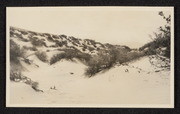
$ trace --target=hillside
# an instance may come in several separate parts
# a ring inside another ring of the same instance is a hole
[[[60,35],[55,35],[47,33],[39,33],[22,29],[14,27],[10,27],[10,39],[12,40],[22,47],[23,47],[30,50],[30,51],[34,51],[39,50],[48,52],[53,51],[55,51],[63,49],[72,49],[85,53],[92,54],[97,54],[98,51],[102,49],[107,49],[111,47],[114,47],[119,49],[123,49],[129,51],[130,51],[130,48],[126,46],[114,45],[108,44],[103,44],[99,42],[93,41],[95,40],[85,39],[84,40],[82,39],[76,38],[72,36]]]
[[[33,80],[39,82],[39,88],[44,92],[39,92],[33,91],[33,89],[22,82],[20,83],[10,82],[11,92],[10,100],[12,104],[22,104],[24,107],[27,104],[35,104],[32,106],[39,106],[36,104],[44,105],[49,104],[53,104],[50,106],[96,106],[100,106],[107,103],[111,104],[111,106],[117,106],[125,104],[148,104],[152,105],[158,103],[160,107],[161,105],[170,103],[170,74],[169,70],[165,70],[157,72],[155,72],[159,67],[152,66],[150,62],[148,57],[143,57],[138,61],[134,61],[124,66],[115,66],[111,69],[107,71],[98,73],[97,75],[91,78],[84,77],[84,70],[86,66],[76,60],[76,62],[71,62],[66,60],[60,61],[56,64],[52,65],[45,65],[43,62],[39,61],[39,69],[27,65],[28,71],[22,73],[27,76]],[[56,89],[50,89],[54,87]],[[128,69],[128,72],[125,70]],[[39,60],[37,58],[35,60]]]
[[[84,104],[104,104],[108,103],[116,105],[121,104],[169,104],[170,102],[170,59],[160,55],[153,54],[147,55],[145,49],[140,50],[136,49],[130,49],[128,46],[105,44],[88,39],[81,39],[70,36],[62,35],[55,35],[47,33],[39,33],[14,27],[10,27],[10,62],[11,66],[10,77],[11,82],[10,85],[10,100],[11,104],[58,104],[59,106],[71,104],[73,105]]]

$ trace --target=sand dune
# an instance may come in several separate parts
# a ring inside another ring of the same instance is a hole
[[[33,58],[39,66],[39,69],[31,66],[24,66],[29,70],[23,72],[24,75],[30,78],[35,81],[39,82],[39,88],[45,92],[38,92],[34,91],[31,87],[23,83],[18,83],[14,82],[10,83],[10,104],[17,104],[25,106],[28,106],[28,104],[40,104],[40,106],[44,105],[49,104],[60,106],[72,105],[75,106],[84,106],[83,105],[93,106],[93,104],[98,104],[101,106],[104,104],[114,105],[133,104],[138,104],[142,105],[149,104],[170,104],[170,71],[166,71],[154,72],[156,68],[151,65],[148,60],[148,57],[144,57],[139,60],[129,63],[129,66],[117,66],[107,71],[99,73],[93,77],[89,78],[85,77],[84,74],[85,65],[78,61],[74,62],[63,60],[53,65],[49,65],[40,61],[36,58]],[[55,86],[56,90],[50,88]],[[128,72],[124,71],[128,68]],[[141,70],[137,69],[140,68]]]

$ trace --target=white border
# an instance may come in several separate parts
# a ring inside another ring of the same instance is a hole
[[[121,7],[113,6],[102,6],[100,7],[85,7],[90,9],[95,8],[106,8],[109,10],[117,10],[126,11],[130,10],[137,11],[158,11],[163,9],[163,11],[168,10],[166,11],[171,11],[171,67],[170,90],[170,97],[171,101],[170,104],[141,104],[143,105],[135,104],[76,104],[78,105],[74,104],[52,104],[10,104],[10,82],[9,78],[10,74],[10,65],[9,46],[9,37],[10,39],[9,32],[8,14],[8,9],[11,8],[38,8],[36,7],[6,7],[6,107],[45,107],[43,108],[50,107],[56,108],[71,107],[87,107],[108,108],[174,108],[174,8],[173,6],[163,7],[140,7],[138,6],[134,7],[126,6]],[[37,7],[40,8],[85,8],[83,7]]]

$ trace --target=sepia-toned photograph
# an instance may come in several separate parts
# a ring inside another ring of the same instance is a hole
[[[6,107],[89,107],[140,108],[174,108],[174,7],[138,7],[102,6],[96,7],[6,7],[6,96]]]

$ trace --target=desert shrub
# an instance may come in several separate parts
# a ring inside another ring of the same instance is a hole
[[[38,33],[31,31],[27,31],[34,36],[34,35],[38,35]]]
[[[51,45],[48,47],[59,47],[56,45]]]
[[[20,48],[20,46],[16,44],[13,40],[10,40],[10,62],[19,63],[19,61],[18,57],[24,58],[25,54],[25,49],[24,48]]]
[[[21,32],[23,35],[27,35],[29,33],[25,31],[21,31]]]
[[[34,45],[33,47],[23,46],[24,49],[33,51],[37,51],[37,49]]]
[[[14,33],[13,32],[13,37],[14,35],[22,41],[27,42],[30,40],[23,38],[22,34]]]
[[[14,34],[13,32],[14,36],[20,38],[18,37],[23,37],[19,34],[14,32]]]
[[[54,39],[50,36],[48,36],[47,39],[48,41],[53,42],[54,42]]]
[[[86,51],[86,50],[83,46],[82,51]]]
[[[53,38],[58,39],[60,38],[56,35],[52,35]]]
[[[75,58],[79,59],[80,61],[87,62],[91,59],[91,55],[88,55],[90,54],[80,52],[80,53],[77,54]]]
[[[143,52],[130,52],[128,53],[127,54],[127,61],[133,60],[141,57],[145,55]]]
[[[57,54],[51,57],[50,62],[51,65],[59,61],[64,58],[65,58],[65,53],[59,53],[61,54]]]
[[[14,27],[10,26],[10,31],[14,32],[15,31]]]
[[[66,57],[68,59],[70,59],[75,58],[85,62],[89,61],[91,57],[92,56],[86,53],[84,53],[75,48],[71,49],[66,49],[62,50],[65,51]]]
[[[83,45],[83,49],[86,50],[87,48],[87,47],[84,43]]]
[[[42,33],[46,36],[52,36],[48,33]]]
[[[96,49],[94,48],[89,46],[88,48],[90,52]]]
[[[103,45],[105,45],[105,46],[112,49],[113,47],[114,49],[114,45],[107,43]]]
[[[21,80],[22,76],[21,78],[22,75],[21,72],[17,71],[19,72],[15,72],[11,70],[10,73],[10,80],[12,81],[16,81],[16,82]]]
[[[26,58],[25,57],[24,62],[30,65],[31,64],[31,60],[30,60]]]
[[[90,77],[103,70],[108,69],[110,68],[112,64],[111,63],[109,60],[110,59],[106,56],[100,56],[102,57],[99,56],[97,57],[95,57],[91,59],[88,63],[88,68],[86,70],[85,74],[89,77]]]
[[[78,46],[75,42],[72,42],[73,45]]]
[[[127,52],[119,49],[117,49],[111,48],[113,49],[105,50],[100,50],[97,56],[95,56],[89,60],[87,64],[88,68],[86,70],[85,74],[90,77],[103,70],[109,69],[113,67],[114,65],[118,63],[120,64],[130,61],[137,59],[145,55],[144,54],[143,52],[134,52],[124,53]]]
[[[144,54],[146,53],[139,51],[129,51],[131,52],[118,51],[118,56],[117,54],[116,62],[120,64],[134,60],[139,58],[146,55]]]
[[[43,52],[37,51],[35,54],[38,58],[40,60],[43,62],[47,62],[47,56],[45,52]]]
[[[85,74],[90,77],[101,71],[106,69],[110,69],[116,62],[117,58],[117,52],[113,50],[103,50],[99,52],[97,56],[95,56],[90,60],[89,60],[87,64],[88,66],[87,70],[86,68],[86,72]]]
[[[90,45],[90,42],[87,42],[88,45]]]
[[[100,48],[97,48],[97,51],[100,51]]]
[[[37,90],[39,83],[37,82],[32,82],[31,85],[33,89]]]
[[[67,46],[67,41],[61,41],[62,44],[66,46]]]
[[[63,39],[64,37],[66,40],[67,36],[65,35],[59,35],[59,37]]]
[[[34,38],[30,38],[30,40],[33,46],[35,46],[39,47],[43,46],[47,47],[46,43],[41,39],[36,38],[38,37],[32,37]]]
[[[64,42],[61,42],[57,40],[55,40],[55,45],[61,47],[64,45]]]
[[[89,39],[85,39],[85,41],[89,42],[93,45],[96,45],[96,41],[94,40]]]
[[[125,48],[126,51],[131,51],[131,49],[127,46],[123,46],[121,47]]]
[[[86,62],[90,60],[91,56],[89,54],[83,53],[75,49],[60,49],[60,51],[64,51],[64,53],[60,53],[55,55],[50,59],[50,63],[51,65],[61,60],[61,59],[72,60],[74,58],[75,58],[83,62]]]
[[[28,39],[22,38],[21,39],[22,41],[26,42],[30,41]]]
[[[155,50],[162,47],[165,47],[166,48],[164,56],[163,54],[162,56],[168,57],[166,58],[170,58],[170,45],[171,29],[171,18],[170,14],[168,17],[165,16],[163,12],[159,12],[159,14],[166,22],[167,23],[163,26],[161,26],[160,25],[159,30],[158,32],[154,32],[154,37],[151,36],[152,41],[139,48],[140,52],[141,51],[147,48],[149,49],[147,51],[146,49],[146,54],[149,55],[150,55],[161,54]]]
[[[13,81],[18,82],[24,80],[28,79],[27,78],[26,76],[23,76],[20,70],[11,69],[10,72],[10,80]]]
[[[27,77],[22,75],[21,72],[17,71],[19,72],[15,71],[17,72],[11,70],[10,75],[10,80],[15,82],[19,82],[22,81],[26,84],[30,85],[35,91],[40,92],[38,91],[44,92],[42,90],[38,89],[38,87],[39,83],[31,80],[31,79]]]
[[[93,76],[97,73],[101,71],[99,66],[97,65],[93,65],[95,66],[89,66],[85,71],[85,75],[89,77],[92,77]]]
[[[14,32],[12,31],[10,31],[10,37],[13,37],[14,36]]]
[[[39,50],[34,46],[29,48],[31,49],[29,50],[35,51]]]
[[[96,45],[92,45],[96,48],[98,47]]]

